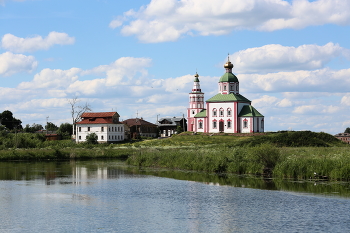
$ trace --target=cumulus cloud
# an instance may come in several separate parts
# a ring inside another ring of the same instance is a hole
[[[141,41],[147,43],[153,43],[169,41],[174,41],[184,35],[203,35],[201,36],[227,34],[235,30],[247,29],[252,30],[272,31],[287,28],[299,29],[312,25],[320,25],[329,23],[341,25],[349,25],[350,21],[350,2],[341,0],[318,0],[310,2],[306,0],[295,0],[291,2],[280,0],[251,0],[247,1],[235,0],[223,0],[219,1],[205,0],[153,0],[146,6],[142,6],[138,11],[130,10],[112,20],[109,25],[112,28],[121,27],[121,31],[123,35],[128,36],[135,35]]]
[[[2,54],[0,54],[0,75],[4,76],[8,76],[21,72],[31,72],[36,69],[38,63],[33,56],[27,56],[20,54],[14,54],[10,52],[6,52]]]
[[[337,70],[333,70],[326,68],[317,70],[307,71],[283,72],[263,74],[242,74],[238,76],[240,83],[244,82],[243,91],[252,92],[347,92],[350,84],[349,76],[350,74],[350,69]]]
[[[81,73],[81,69],[77,68],[72,68],[68,70],[55,69],[51,69],[45,68],[47,69],[44,69],[39,73],[35,75],[33,81],[29,82],[23,82],[18,85],[19,90],[20,89],[34,89],[53,88],[58,89],[62,88],[66,88],[73,82],[77,80],[79,76],[77,76]]]
[[[2,39],[2,48],[10,51],[17,52],[31,52],[39,50],[47,50],[51,47],[57,44],[60,45],[65,45],[74,44],[76,38],[72,37],[69,37],[69,35],[65,33],[55,32],[54,31],[49,33],[47,37],[43,38],[42,36],[38,36],[27,38],[22,38],[15,36],[11,34],[5,34]]]
[[[263,73],[281,71],[307,70],[311,70],[323,68],[331,59],[348,53],[348,49],[342,48],[338,44],[328,43],[324,46],[312,45],[304,45],[297,47],[284,46],[277,44],[271,44],[260,47],[251,48],[237,52],[230,56],[230,60],[234,65],[234,71],[238,73]]]
[[[106,75],[106,86],[114,86],[120,84],[128,84],[134,77],[138,75],[137,79],[138,78],[142,78],[148,75],[148,71],[144,68],[151,66],[151,58],[139,58],[127,57],[123,57],[118,59],[114,62],[108,65],[102,65],[89,70],[83,72],[83,75],[93,74],[100,75]]]

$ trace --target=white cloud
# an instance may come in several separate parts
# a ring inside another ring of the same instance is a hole
[[[19,90],[20,89],[33,89],[54,88],[58,89],[63,88],[67,88],[70,84],[78,79],[78,75],[81,73],[81,69],[77,68],[72,68],[68,70],[54,69],[54,70],[46,68],[47,69],[44,69],[39,73],[35,75],[33,81],[29,82],[23,82],[18,85]]]
[[[5,34],[2,39],[2,48],[10,51],[19,52],[31,52],[39,50],[47,50],[51,47],[57,44],[60,45],[65,45],[74,44],[76,38],[70,37],[65,33],[54,32],[50,32],[46,38],[38,35],[38,36],[27,38],[23,38],[17,37],[11,34]]]
[[[323,113],[327,114],[331,114],[339,112],[342,108],[338,106],[328,105],[324,105],[320,104],[318,105],[304,105],[295,107],[295,108],[293,111],[293,113],[298,114],[306,114],[317,115]]]
[[[230,60],[234,65],[234,71],[238,73],[261,73],[281,71],[307,70],[311,70],[323,68],[331,59],[345,54],[349,51],[341,47],[337,44],[329,43],[323,46],[313,45],[304,45],[297,47],[290,47],[277,44],[272,44],[259,47],[251,48],[237,52],[230,56]]]
[[[6,52],[2,54],[0,54],[0,75],[4,76],[8,76],[21,72],[31,72],[36,69],[38,63],[33,56],[27,56],[20,54],[14,54],[10,52]]]
[[[336,70],[332,70],[325,68],[320,70],[308,71],[282,72],[263,74],[241,74],[238,76],[243,92],[347,92],[350,84],[349,75],[350,77],[350,69]]]
[[[255,30],[272,31],[287,28],[299,29],[312,25],[332,24],[345,25],[349,25],[350,21],[350,2],[341,0],[320,0],[309,2],[305,0],[296,0],[291,3],[281,0],[251,0],[247,1],[235,0],[223,0],[219,1],[205,0],[152,0],[147,6],[143,6],[137,11],[129,10],[109,23],[111,28],[121,27],[121,31],[125,36],[136,35],[140,41],[147,43],[153,43],[169,41],[174,41],[186,34],[194,35],[198,34],[203,36],[228,34],[234,30],[240,30],[244,29]]]

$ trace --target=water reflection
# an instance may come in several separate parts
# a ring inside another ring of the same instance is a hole
[[[43,180],[46,185],[65,185],[69,184],[80,185],[89,185],[89,179],[101,180],[108,179],[117,179],[121,177],[128,177],[128,175],[137,176],[141,177],[147,175],[170,178],[181,180],[194,181],[204,183],[210,185],[224,185],[236,187],[270,190],[278,190],[317,194],[350,197],[350,184],[345,182],[326,182],[304,181],[275,180],[268,179],[268,180],[256,177],[252,177],[235,175],[221,175],[193,172],[150,169],[141,169],[137,167],[131,167],[127,166],[121,161],[108,161],[64,161],[34,162],[0,162],[0,180]]]

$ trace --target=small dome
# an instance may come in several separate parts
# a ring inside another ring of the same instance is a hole
[[[198,80],[199,75],[196,73],[197,74],[193,77],[195,77],[194,82],[199,82],[199,78]]]
[[[233,64],[229,61],[227,61],[224,66],[225,69],[232,69],[233,68]]]
[[[234,74],[230,73],[224,73],[226,74],[222,75],[219,81],[220,82],[238,82],[238,79]]]

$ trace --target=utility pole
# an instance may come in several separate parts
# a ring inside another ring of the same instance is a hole
[[[46,119],[46,136],[48,133],[48,120],[49,116],[47,116]]]

